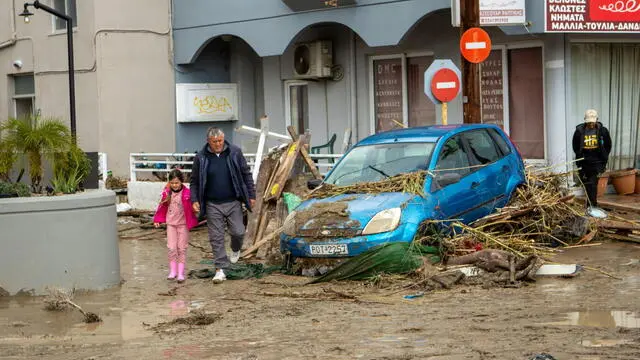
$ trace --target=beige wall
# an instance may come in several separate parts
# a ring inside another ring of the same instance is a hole
[[[80,145],[87,151],[100,151],[108,154],[109,168],[115,175],[124,176],[128,174],[128,153],[133,152],[173,152],[175,148],[175,89],[170,47],[170,0],[77,0],[78,25],[74,32],[74,56],[75,64],[77,129]],[[12,115],[12,89],[9,75],[32,72],[35,76],[36,106],[43,115],[59,117],[68,122],[69,115],[66,32],[54,33],[51,16],[41,10],[30,9],[35,14],[28,25],[17,14],[22,11],[24,0],[0,0],[0,46],[9,45],[0,49],[0,120]],[[20,71],[11,65],[18,58],[24,63]]]

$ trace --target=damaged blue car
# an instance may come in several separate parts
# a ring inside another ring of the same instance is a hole
[[[407,192],[394,192],[346,194],[304,201],[286,218],[280,241],[280,250],[289,260],[299,257],[348,257],[355,256],[373,247],[390,242],[411,242],[422,224],[434,220],[457,220],[468,224],[506,205],[517,187],[525,182],[524,164],[518,150],[505,133],[497,126],[485,124],[436,126],[405,129],[380,133],[366,138],[350,149],[324,178],[323,182],[337,186],[347,186],[380,181],[396,175],[421,171],[425,174],[423,196]],[[313,188],[322,184],[311,181],[308,187]]]

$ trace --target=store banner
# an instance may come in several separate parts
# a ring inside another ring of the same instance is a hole
[[[640,32],[640,0],[545,0],[545,32],[604,33],[635,33]]]

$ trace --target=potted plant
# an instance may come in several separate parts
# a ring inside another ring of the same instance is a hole
[[[68,149],[72,141],[69,129],[63,122],[57,119],[51,118],[40,119],[40,117],[35,115],[24,119],[20,119],[10,118],[1,128],[6,132],[3,142],[7,142],[9,147],[13,148],[19,153],[24,153],[27,157],[29,165],[29,173],[31,181],[31,190],[35,193],[42,193],[43,157],[55,160],[55,154]]]
[[[614,171],[610,173],[611,181],[616,191],[620,195],[626,195],[634,193],[636,185],[636,177],[637,171],[632,168],[627,169]]]
[[[55,193],[72,194],[79,190],[80,185],[87,177],[91,170],[91,162],[84,151],[74,144],[72,144],[67,151],[63,152],[57,154],[53,162],[53,171],[54,175],[51,181],[52,186]]]
[[[599,197],[603,196],[606,192],[607,187],[609,183],[609,179],[610,177],[609,172],[606,172],[599,175],[598,183],[597,188],[597,196]]]

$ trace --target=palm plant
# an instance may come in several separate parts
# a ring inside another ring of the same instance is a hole
[[[60,119],[48,118],[40,119],[40,116],[32,116],[25,119],[20,119],[10,118],[3,127],[6,131],[5,140],[12,147],[26,155],[28,160],[32,191],[39,194],[42,190],[43,164],[43,157],[53,160],[56,153],[66,151],[72,143],[72,138],[68,128]]]

